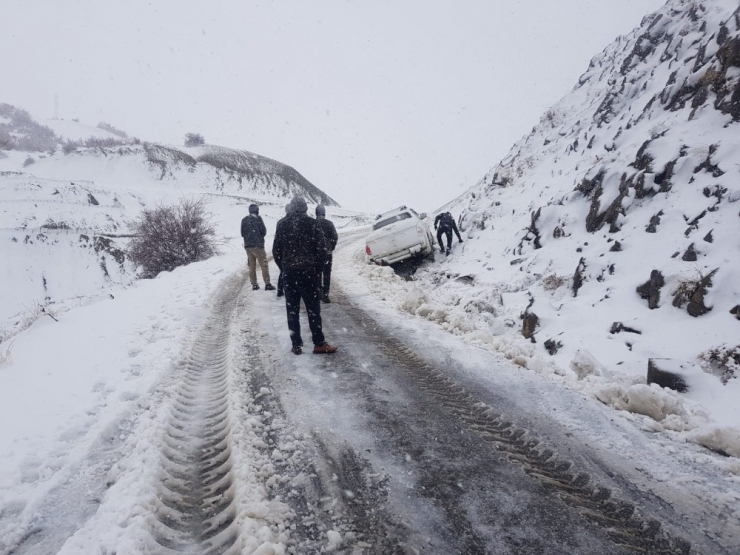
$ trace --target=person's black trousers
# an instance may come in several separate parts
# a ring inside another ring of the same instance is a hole
[[[284,284],[283,273],[281,269],[279,275],[278,279],[277,290],[279,294],[284,293]]]
[[[333,257],[331,253],[327,256],[327,260],[323,268],[322,277],[322,294],[328,295],[330,288],[331,274]]]
[[[283,273],[283,285],[286,302],[287,318],[292,343],[294,347],[303,345],[300,328],[300,302],[302,298],[306,308],[313,342],[316,347],[325,343],[320,312],[320,298],[319,277],[314,270],[291,270],[285,269]]]
[[[443,251],[445,250],[442,239],[442,235],[445,234],[447,239],[447,250],[451,250],[452,238],[452,229],[448,228],[447,229],[440,227],[437,232],[437,239],[441,250]]]

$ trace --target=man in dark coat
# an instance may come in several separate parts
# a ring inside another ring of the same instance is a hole
[[[283,273],[280,269],[277,288],[277,297],[282,297],[284,294],[284,288]],[[292,208],[292,203],[290,202],[285,205],[285,211],[286,217],[290,212]],[[278,225],[282,222],[285,217],[278,220]]]
[[[463,242],[454,219],[450,212],[445,212],[438,215],[435,219],[434,226],[437,231],[437,238],[441,251],[449,255],[451,248],[453,230],[461,244]],[[447,243],[447,247],[445,251],[442,239],[442,234],[446,235]]]
[[[247,253],[248,261],[249,275],[253,290],[257,290],[260,288],[257,282],[256,269],[257,263],[259,263],[266,291],[276,289],[271,285],[268,266],[264,244],[264,240],[266,233],[266,228],[262,219],[259,215],[259,207],[255,204],[249,205],[249,215],[244,218],[241,223],[241,232],[244,242],[244,247]]]
[[[338,240],[338,235],[335,226],[331,221],[326,219],[326,210],[324,206],[320,204],[316,206],[316,220],[323,232],[325,238],[328,253],[326,261],[323,267],[321,284],[322,288],[322,302],[327,303],[331,302],[329,296],[333,256],[333,252],[336,247]]]
[[[299,316],[301,298],[305,304],[314,345],[313,354],[328,354],[336,352],[337,348],[326,343],[322,329],[320,309],[319,278],[327,257],[326,242],[322,231],[316,220],[308,216],[306,201],[301,197],[296,197],[292,200],[289,213],[277,225],[272,251],[275,262],[282,271],[288,323],[292,345],[292,352],[297,355],[302,353],[302,342]]]

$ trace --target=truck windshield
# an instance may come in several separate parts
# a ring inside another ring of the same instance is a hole
[[[411,218],[411,214],[407,212],[403,212],[377,222],[373,226],[373,230],[376,230],[386,226],[402,220]]]

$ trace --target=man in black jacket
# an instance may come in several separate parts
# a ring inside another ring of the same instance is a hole
[[[320,204],[316,206],[316,220],[323,232],[326,241],[327,251],[327,258],[322,270],[322,278],[321,282],[322,290],[322,302],[327,303],[331,302],[329,296],[331,275],[333,256],[333,252],[336,247],[338,240],[338,235],[335,227],[333,223],[325,218],[326,210],[324,206]]]
[[[297,355],[302,353],[302,342],[299,316],[301,298],[305,304],[314,345],[313,354],[328,354],[336,352],[337,348],[326,343],[322,329],[319,292],[319,278],[327,256],[326,242],[322,231],[316,220],[308,216],[306,201],[301,197],[295,197],[291,202],[291,207],[287,215],[277,225],[272,251],[275,262],[282,271],[288,323],[292,345],[292,352]]]
[[[266,228],[262,219],[259,215],[259,207],[255,204],[249,205],[249,215],[244,218],[241,223],[241,232],[244,242],[244,247],[247,253],[248,261],[249,275],[253,290],[257,290],[260,288],[257,282],[256,269],[257,262],[259,263],[265,285],[265,290],[274,290],[275,288],[271,285],[268,266],[264,244],[264,240],[266,233]]]
[[[280,269],[277,287],[277,297],[282,297],[284,294],[283,272]],[[292,208],[292,204],[290,201],[285,207],[285,211],[286,217],[290,212]],[[277,224],[279,225],[284,218],[281,218]]]
[[[441,251],[449,255],[451,249],[452,237],[452,232],[454,231],[460,243],[463,242],[454,219],[450,212],[445,212],[440,214],[435,218],[434,227],[437,231],[437,238]],[[446,252],[443,244],[442,237],[443,233],[446,235],[447,243]]]

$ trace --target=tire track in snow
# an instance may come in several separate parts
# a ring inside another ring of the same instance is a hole
[[[580,471],[572,462],[563,459],[543,442],[512,422],[507,416],[476,400],[462,387],[416,354],[402,342],[383,330],[381,325],[364,328],[368,339],[385,355],[396,360],[398,369],[407,372],[422,391],[464,423],[468,428],[501,453],[512,463],[521,466],[526,473],[554,492],[567,504],[577,509],[584,518],[603,529],[615,544],[635,552],[656,555],[689,555],[697,552],[688,541],[667,532],[659,521],[641,513],[634,504],[615,498],[611,489],[600,485],[588,473]],[[365,313],[337,288],[335,295],[358,323],[368,318]]]
[[[151,533],[161,553],[188,553],[208,555],[224,555],[238,552],[238,530],[234,497],[235,486],[230,441],[229,375],[231,371],[229,331],[235,306],[233,301],[244,284],[244,276],[231,281],[221,292],[204,327],[196,338],[184,369],[181,382],[172,405],[170,421],[166,427],[161,448],[161,479],[157,488],[156,517],[151,526]]]

